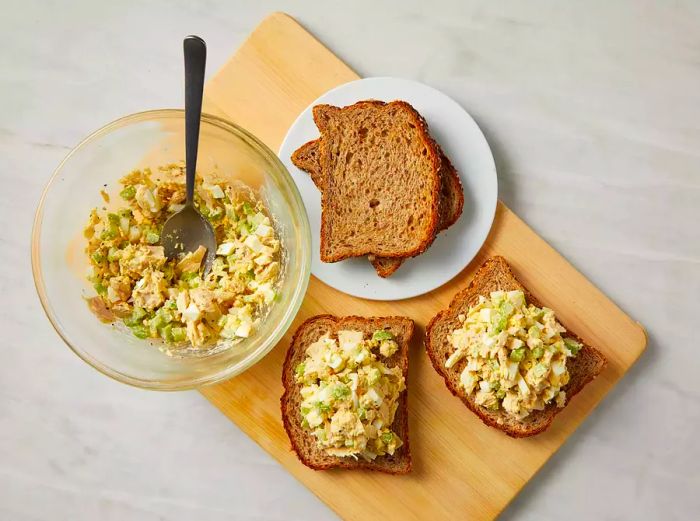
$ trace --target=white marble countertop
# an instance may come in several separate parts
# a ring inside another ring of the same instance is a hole
[[[507,509],[504,519],[700,519],[699,350],[694,334],[700,291],[700,8],[697,2],[441,2],[418,2],[229,2],[223,1],[59,2],[5,2],[0,23],[5,38],[0,58],[0,253],[2,261],[0,321],[5,336],[0,367],[0,520],[115,520],[332,519],[335,515],[197,393],[163,394],[136,390],[113,382],[90,369],[66,348],[43,316],[32,282],[29,255],[30,228],[39,193],[59,160],[88,132],[124,114],[151,108],[178,106],[182,99],[181,37],[191,32],[204,36],[210,48],[209,72],[214,72],[270,10],[287,10],[362,75],[390,75],[424,80],[460,101],[482,126],[496,154],[502,199],[616,302],[649,330],[649,349],[630,373]]]

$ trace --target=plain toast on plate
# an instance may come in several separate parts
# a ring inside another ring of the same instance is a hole
[[[303,429],[300,408],[302,400],[300,388],[295,379],[294,368],[305,359],[307,347],[327,333],[333,336],[342,329],[360,331],[369,337],[378,329],[385,329],[391,332],[399,347],[398,351],[385,361],[388,367],[400,366],[405,380],[408,376],[408,358],[409,344],[414,328],[413,321],[404,317],[375,317],[369,318],[353,316],[339,318],[331,315],[320,315],[307,319],[295,332],[284,362],[282,376],[284,392],[281,398],[281,408],[284,427],[294,449],[302,463],[315,470],[324,470],[332,468],[361,469],[374,470],[394,474],[403,474],[411,471],[411,459],[409,447],[407,396],[407,389],[401,393],[392,429],[403,440],[403,445],[392,455],[379,456],[373,461],[328,455],[323,449],[318,447],[312,435]]]
[[[425,347],[434,369],[442,376],[449,390],[456,396],[487,425],[494,427],[513,437],[527,437],[541,433],[549,427],[556,415],[563,410],[551,402],[541,411],[536,410],[522,420],[513,419],[501,410],[492,411],[478,405],[473,401],[473,397],[466,396],[460,384],[460,375],[466,361],[462,360],[449,369],[445,367],[445,362],[454,349],[449,340],[449,335],[460,326],[459,314],[467,314],[469,307],[476,304],[480,295],[488,297],[492,291],[502,290],[506,291],[521,290],[525,294],[526,302],[542,307],[535,297],[517,280],[505,259],[499,255],[486,260],[477,272],[468,287],[458,293],[453,299],[448,309],[442,311],[432,319],[426,329]],[[568,359],[567,365],[570,375],[570,382],[562,388],[566,393],[567,403],[601,372],[606,363],[604,356],[597,350],[584,342],[573,332],[567,328],[567,336],[575,339],[583,345],[575,358]]]
[[[378,101],[363,101],[342,109],[328,105],[318,105],[313,108],[314,120],[321,133],[319,155],[323,178],[320,257],[323,262],[335,262],[351,257],[374,255],[378,257],[404,258],[420,254],[433,242],[439,223],[439,206],[441,186],[440,169],[441,161],[437,147],[430,136],[425,121],[409,104],[401,101],[386,103]]]
[[[463,189],[458,173],[450,161],[438,145],[441,161],[440,175],[441,179],[440,217],[438,232],[445,230],[455,223],[463,211],[464,199]],[[319,162],[319,140],[317,139],[303,145],[292,154],[291,159],[294,165],[308,173],[316,186],[322,192],[324,188],[323,174]],[[393,274],[403,263],[404,259],[370,256],[370,260],[378,275],[385,278]]]

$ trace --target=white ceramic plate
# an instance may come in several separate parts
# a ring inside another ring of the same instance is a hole
[[[366,78],[341,85],[321,96],[302,112],[288,131],[279,152],[280,158],[292,175],[301,193],[308,214],[312,237],[312,273],[323,282],[341,291],[358,297],[375,300],[398,300],[421,295],[441,286],[459,273],[475,256],[486,239],[494,218],[497,201],[497,176],[493,157],[487,142],[474,120],[459,104],[438,90],[414,81],[394,78]],[[320,136],[312,118],[312,106],[321,103],[344,106],[366,99],[389,101],[400,99],[408,102],[427,120],[431,134],[442,147],[458,171],[464,188],[465,201],[463,214],[453,226],[439,234],[430,248],[420,256],[407,260],[390,278],[380,278],[366,258],[354,258],[335,263],[323,263],[320,259],[320,237],[321,197],[310,176],[292,164],[289,156],[301,145]]]

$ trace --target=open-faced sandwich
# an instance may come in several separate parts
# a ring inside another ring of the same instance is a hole
[[[501,430],[512,437],[525,437],[540,433],[549,427],[557,413],[588,383],[600,373],[606,362],[603,355],[561,324],[554,311],[541,305],[515,277],[504,258],[492,257],[480,267],[469,286],[455,296],[450,306],[432,319],[426,330],[426,349],[433,366],[444,379],[448,388],[488,425]]]
[[[310,318],[299,327],[287,352],[282,375],[284,391],[281,401],[283,422],[293,447],[301,461],[311,469],[322,470],[336,467],[350,469],[362,468],[396,474],[408,473],[411,468],[408,435],[406,384],[409,342],[413,332],[413,321],[403,317],[368,318],[321,315]]]

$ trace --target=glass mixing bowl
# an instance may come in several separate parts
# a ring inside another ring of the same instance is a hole
[[[310,274],[310,232],[306,213],[299,193],[290,175],[274,153],[251,134],[234,124],[214,116],[202,115],[197,169],[201,172],[217,170],[243,182],[256,191],[272,215],[282,250],[282,278],[279,290],[280,297],[251,337],[228,349],[197,357],[170,357],[149,343],[114,325],[101,323],[88,308],[85,298],[96,294],[86,276],[89,262],[84,251],[87,242],[82,233],[92,208],[105,206],[99,190],[107,190],[113,204],[118,201],[119,179],[135,168],[151,167],[155,171],[158,166],[184,160],[184,110],[157,110],[130,115],[109,124],[88,137],[72,150],[55,171],[43,193],[36,213],[32,235],[32,265],[35,284],[44,309],[56,331],[76,354],[99,371],[121,382],[144,388],[167,390],[189,389],[227,379],[251,367],[274,347],[289,327],[303,300]]]

